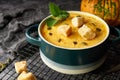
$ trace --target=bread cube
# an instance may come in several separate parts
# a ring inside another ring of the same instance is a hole
[[[20,73],[24,71],[27,71],[27,62],[25,61],[19,61],[21,62],[16,62],[15,65],[15,69],[17,73]]]
[[[83,17],[74,17],[71,21],[73,26],[75,27],[79,27],[83,25],[84,21]]]
[[[78,32],[81,36],[83,39],[88,40],[94,39],[96,36],[96,34],[92,29],[85,25],[84,25],[80,28],[79,28]]]
[[[70,26],[66,24],[62,25],[61,24],[58,28],[58,32],[63,35],[67,37],[68,36],[71,34],[72,30],[71,26]]]
[[[18,76],[17,80],[37,80],[35,76],[34,77],[33,73],[29,72],[28,73],[24,71]]]

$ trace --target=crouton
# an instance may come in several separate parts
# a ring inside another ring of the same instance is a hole
[[[24,71],[18,76],[17,80],[37,80],[35,76],[34,77],[33,73],[29,72],[28,73]]]
[[[62,34],[67,37],[68,36],[71,34],[72,30],[71,26],[70,26],[66,24],[62,25],[61,24],[58,28],[58,32],[61,34]]]
[[[92,29],[85,25],[84,25],[78,29],[78,33],[80,34],[83,39],[88,40],[94,39],[96,36],[96,34]]]
[[[21,62],[16,62],[15,65],[15,69],[17,73],[21,73],[23,71],[27,71],[27,62],[25,61],[19,61]]]
[[[73,26],[75,27],[79,27],[83,25],[84,21],[83,17],[74,17],[71,21]]]

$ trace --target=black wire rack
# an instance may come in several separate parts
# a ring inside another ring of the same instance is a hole
[[[112,67],[113,67],[118,64],[120,63],[120,54],[116,54],[119,53],[120,53],[120,45],[116,47],[111,47],[110,50],[108,50],[109,55],[108,56],[105,62],[101,67],[96,70],[89,73],[76,75],[69,75],[60,73],[53,70],[46,66],[43,62],[40,57],[39,48],[36,46],[30,44],[25,41],[20,45],[19,46],[17,50],[17,51],[18,52],[13,54],[17,54],[10,63],[0,74],[0,80],[16,80],[19,75],[20,74],[17,74],[14,67],[14,63],[17,61],[26,60],[28,64],[27,69],[28,67],[28,71],[32,72],[36,77],[39,80],[120,80],[120,71],[118,70],[113,72],[107,73],[105,71]],[[112,64],[114,65],[111,65]]]

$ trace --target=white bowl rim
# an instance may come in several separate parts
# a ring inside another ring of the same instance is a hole
[[[106,41],[110,33],[110,29],[107,23],[101,18],[93,14],[87,12],[77,11],[67,11],[70,13],[76,13],[85,14],[89,16],[93,16],[94,18],[98,18],[103,24],[104,22],[104,26],[105,25],[107,30],[108,30],[105,38],[99,42],[95,45],[84,48],[68,48],[60,46],[54,45],[56,44],[51,43],[44,38],[41,34],[40,29],[42,27],[40,27],[45,20],[52,16],[53,15],[50,15],[43,19],[40,23],[38,27],[38,33],[40,37],[40,39],[44,40],[44,41],[50,45],[51,45],[58,48],[70,50],[78,50],[89,49],[97,46],[101,44]]]

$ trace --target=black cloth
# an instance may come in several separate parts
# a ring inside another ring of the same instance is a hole
[[[31,25],[37,23],[38,23],[44,18],[49,15],[48,3],[53,1],[51,0],[52,1],[48,0],[0,0],[0,47],[1,45],[2,49],[7,50],[11,49],[14,50],[17,44],[20,44],[22,40],[25,40],[25,29]],[[79,10],[80,1],[78,0],[71,1],[67,0],[54,0],[54,3],[58,4],[62,9],[64,7],[65,10]]]

